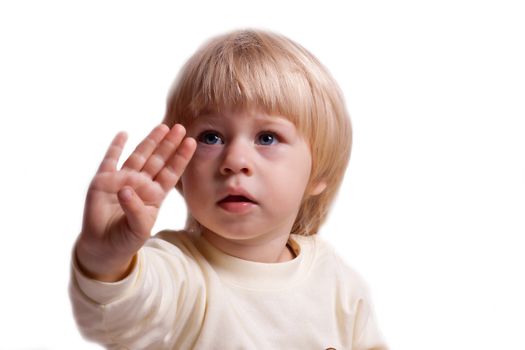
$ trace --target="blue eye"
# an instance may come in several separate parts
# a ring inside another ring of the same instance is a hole
[[[263,132],[257,136],[257,143],[261,145],[265,145],[265,146],[274,144],[278,142],[278,140],[275,134],[271,132]]]
[[[221,137],[217,132],[211,131],[205,131],[198,136],[198,141],[203,143],[209,145],[223,144],[224,142],[221,138]]]

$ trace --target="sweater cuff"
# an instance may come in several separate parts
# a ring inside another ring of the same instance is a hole
[[[89,278],[82,273],[78,265],[75,257],[73,255],[72,262],[73,276],[77,283],[76,284],[82,293],[95,302],[102,305],[108,304],[121,298],[129,292],[136,283],[139,275],[140,263],[142,259],[141,249],[139,250],[132,262],[133,266],[131,271],[128,276],[121,280],[116,282],[104,282]]]

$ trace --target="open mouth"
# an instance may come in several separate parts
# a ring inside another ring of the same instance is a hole
[[[259,204],[252,199],[246,196],[239,194],[230,194],[225,197],[219,201],[218,201],[217,205],[227,212],[236,215],[244,215],[252,212],[255,208]]]
[[[256,202],[252,200],[251,199],[241,195],[229,195],[227,196],[218,202],[219,204],[224,203],[252,203],[256,204]]]

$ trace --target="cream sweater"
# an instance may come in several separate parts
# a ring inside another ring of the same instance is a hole
[[[315,235],[307,237],[294,235],[290,236],[290,243],[298,255],[294,260],[281,263],[269,264],[246,261],[222,253],[203,238],[183,232],[164,231],[149,240],[138,253],[133,272],[123,280],[115,283],[105,283],[89,279],[82,274],[74,263],[70,288],[70,294],[77,323],[84,336],[111,349],[335,349],[387,349],[378,330],[365,283],[355,272],[345,265],[329,246]]]

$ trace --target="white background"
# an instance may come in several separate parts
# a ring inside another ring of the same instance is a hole
[[[240,27],[256,27],[280,32],[302,44],[320,58],[338,80],[346,96],[355,131],[352,157],[342,190],[322,234],[370,284],[381,329],[393,349],[525,349],[525,255],[524,251],[525,219],[525,14],[518,1],[407,1],[294,2],[282,1],[193,1],[177,2],[97,1],[1,1],[0,9],[0,216],[0,349],[100,349],[80,336],[73,321],[67,292],[70,250],[80,228],[85,189],[114,133],[125,129],[130,135],[127,152],[162,118],[168,90],[183,62],[209,37]],[[156,229],[182,227],[185,216],[183,203],[174,192],[163,208]]]

